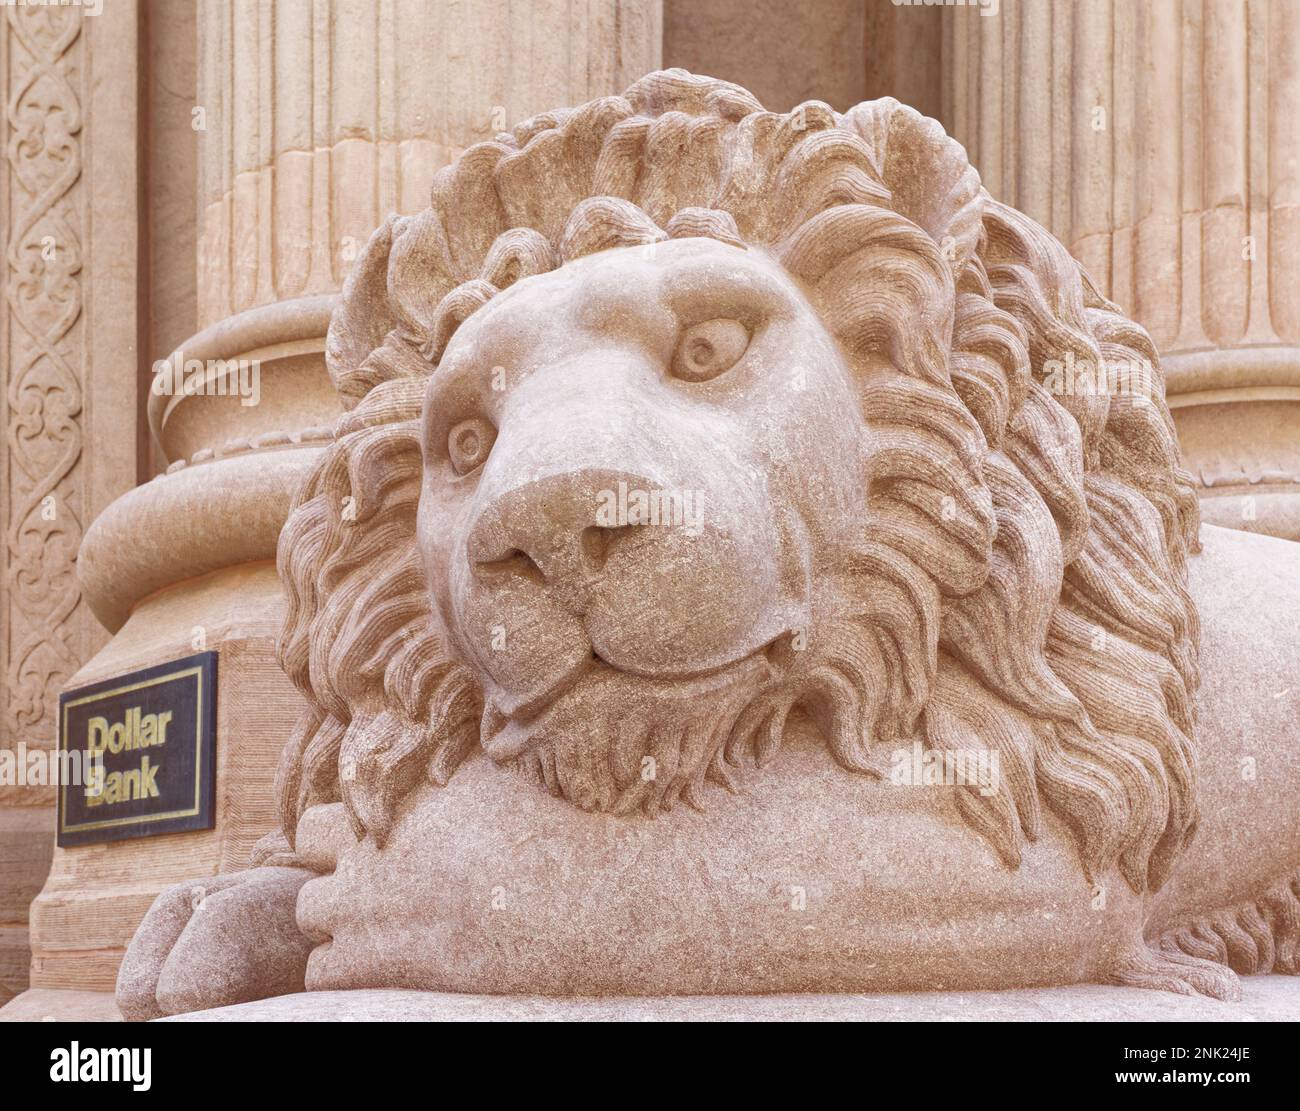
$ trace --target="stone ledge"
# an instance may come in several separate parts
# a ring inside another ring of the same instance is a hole
[[[464,995],[393,989],[302,993],[177,1016],[164,1021],[742,1021],[1276,1021],[1300,1021],[1300,979],[1281,975],[1244,979],[1245,997],[1239,1004],[1144,990],[1093,985],[995,992],[927,993],[869,996],[829,995],[579,999]]]
[[[467,995],[388,989],[302,993],[177,1016],[162,1021],[644,1021],[1216,1021],[1300,1021],[1300,978],[1275,975],[1243,979],[1244,999],[1238,1004],[1136,989],[1092,985],[994,992],[928,993],[869,996],[790,996],[576,999]],[[33,988],[0,1009],[0,1021],[119,1021],[111,993]]]

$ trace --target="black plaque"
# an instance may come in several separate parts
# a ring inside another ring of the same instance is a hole
[[[62,782],[59,787],[57,842],[60,847],[212,828],[214,817],[217,652],[205,652],[60,694],[60,769],[82,766],[78,782]]]

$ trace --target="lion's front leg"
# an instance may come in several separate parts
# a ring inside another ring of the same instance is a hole
[[[257,867],[241,872],[207,877],[173,885],[159,895],[135,933],[119,972],[116,993],[118,1007],[127,1021],[140,1021],[303,990],[306,964],[311,945],[297,929],[295,914],[299,888],[317,873],[302,867]]]
[[[334,871],[342,847],[354,839],[340,803],[310,807],[299,821],[293,850],[279,832],[266,837],[253,849],[251,867],[243,871],[201,878],[174,885],[161,892],[137,929],[119,971],[116,993],[117,1005],[127,1021],[141,1021],[303,991],[308,958],[316,942],[300,930],[297,916],[299,893],[308,881]]]

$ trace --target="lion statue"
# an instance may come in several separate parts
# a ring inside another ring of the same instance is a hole
[[[328,333],[327,364],[346,411],[282,531],[278,563],[288,601],[279,660],[307,701],[275,782],[283,832],[262,841],[249,870],[164,891],[141,926],[123,964],[117,993],[124,1015],[142,1019],[299,990],[370,987],[555,995],[867,992],[1111,983],[1233,999],[1241,973],[1300,969],[1300,735],[1281,669],[1299,657],[1300,546],[1206,527],[1202,552],[1195,487],[1181,465],[1155,349],[1047,231],[988,195],[961,147],[935,122],[888,98],[837,113],[819,101],[771,114],[739,86],[671,69],[578,108],[545,113],[470,149],[436,177],[429,208],[376,230],[350,277]],[[1143,368],[1148,389],[1113,389],[1113,366]]]

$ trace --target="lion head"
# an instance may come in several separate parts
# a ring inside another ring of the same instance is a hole
[[[674,70],[645,76],[623,95],[540,116],[471,149],[437,176],[429,209],[381,226],[356,265],[330,328],[326,360],[348,412],[294,505],[278,550],[289,605],[279,656],[310,705],[283,756],[277,787],[286,836],[310,804],[342,800],[358,834],[383,839],[404,796],[424,778],[444,784],[475,745],[584,809],[650,814],[679,800],[706,807],[709,781],[729,786],[777,753],[788,715],[806,712],[846,770],[879,776],[884,752],[914,738],[937,750],[986,747],[998,757],[997,788],[961,791],[962,813],[1012,867],[1048,805],[1073,830],[1089,877],[1117,866],[1136,891],[1160,884],[1196,826],[1192,730],[1199,628],[1184,580],[1198,522],[1195,494],[1179,463],[1156,354],[1145,332],[1102,298],[1061,244],[1027,217],[990,199],[962,150],[936,123],[889,99],[839,114],[818,102],[771,114],[738,86]],[[1109,366],[1118,359],[1148,367],[1151,392],[1056,388],[1048,366]]]

